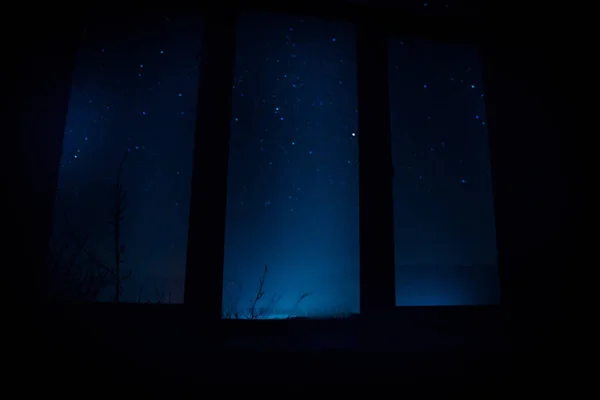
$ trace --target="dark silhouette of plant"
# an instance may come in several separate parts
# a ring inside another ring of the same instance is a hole
[[[99,257],[87,245],[87,237],[80,237],[70,223],[67,213],[64,212],[64,232],[65,239],[63,245],[56,245],[51,241],[47,261],[49,278],[53,281],[49,282],[50,289],[55,291],[54,296],[62,299],[95,301],[98,296],[110,283],[114,271],[101,261]]]
[[[121,276],[121,264],[125,262],[122,257],[125,251],[125,245],[120,243],[121,223],[124,217],[124,212],[126,208],[126,201],[127,191],[122,187],[121,181],[123,166],[127,158],[129,150],[125,152],[125,153],[119,164],[115,188],[115,197],[114,208],[112,211],[112,217],[109,223],[113,226],[114,230],[115,264],[114,274],[115,280],[115,303],[119,303],[122,293],[124,289],[122,285],[123,281],[127,279],[131,276],[131,269],[125,276]]]
[[[154,302],[149,299],[146,300],[145,303],[150,304],[172,304],[172,293],[168,291],[167,300],[166,302],[165,299],[165,292],[161,291],[156,286],[154,296]],[[142,301],[142,288],[140,285],[140,287],[136,303],[141,303]]]
[[[118,304],[123,293],[123,282],[130,278],[133,272],[129,270],[124,276],[121,271],[121,265],[124,261],[122,256],[125,251],[125,245],[120,243],[121,224],[126,206],[126,193],[121,182],[123,166],[127,157],[128,150],[119,163],[115,188],[115,200],[109,223],[114,229],[115,267],[111,269],[87,244],[88,236],[80,236],[70,222],[66,209],[63,214],[64,222],[64,242],[61,246],[55,244],[55,237],[51,239],[47,262],[49,282],[48,287],[55,292],[54,296],[61,298],[73,300],[96,300],[100,293],[106,289],[112,282],[115,286],[115,302]],[[61,203],[61,198],[58,194],[56,202]]]
[[[155,300],[157,304],[165,304],[165,292],[161,292],[157,287],[155,290]],[[169,292],[168,295],[168,299],[166,303],[171,304],[171,292]],[[149,301],[148,301],[149,303],[151,302]]]
[[[250,310],[250,319],[255,319],[259,317],[260,316],[260,312],[257,313],[256,309],[258,303],[262,298],[265,294],[263,290],[266,277],[268,269],[267,265],[265,264],[263,275],[261,277],[259,282],[259,286],[256,294],[253,300]]]
[[[302,293],[297,300],[294,306],[292,307],[292,311],[297,309],[302,301],[312,293],[310,292],[305,292],[307,293]],[[287,319],[292,318],[292,315],[289,315]]]
[[[264,301],[265,293],[264,288],[269,266],[265,265],[259,283],[257,291],[252,300],[249,310],[247,314],[240,315],[236,308],[237,304],[232,304],[228,307],[224,307],[222,315],[224,319],[264,319],[268,318],[268,314],[281,299],[283,297],[274,292],[265,306],[261,306]],[[307,292],[300,295],[292,310],[295,310],[303,300],[312,293]],[[292,318],[291,313],[287,318]]]

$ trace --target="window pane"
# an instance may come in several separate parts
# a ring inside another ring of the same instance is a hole
[[[465,305],[498,303],[499,291],[490,163],[480,61],[473,47],[406,38],[394,38],[389,41],[389,68],[393,158],[395,173],[393,184],[396,264],[396,305]]]
[[[61,160],[54,226],[50,254],[50,295],[64,298],[85,300],[114,301],[117,293],[116,273],[118,264],[121,284],[120,301],[179,303],[183,301],[192,161],[199,72],[199,55],[202,25],[199,18],[140,17],[127,20],[126,24],[87,30],[74,71]]]
[[[355,33],[353,25],[331,21],[274,14],[246,13],[239,20],[233,99],[228,187],[223,299],[224,317],[286,318],[290,316],[326,317],[358,312],[359,299],[358,195]],[[252,310],[263,277],[262,297]]]

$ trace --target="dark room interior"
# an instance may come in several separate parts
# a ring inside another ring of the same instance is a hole
[[[25,40],[16,79],[19,90],[17,113],[24,150],[20,229],[31,282],[21,296],[30,300],[33,326],[27,333],[27,374],[60,382],[68,376],[68,385],[148,382],[152,379],[184,388],[183,383],[397,383],[408,377],[439,376],[505,378],[525,376],[533,363],[549,369],[558,349],[557,327],[563,304],[556,292],[565,247],[560,234],[567,203],[567,183],[561,170],[562,74],[549,48],[563,45],[548,21],[552,9],[530,5],[468,0],[344,0],[289,2],[227,0],[139,7],[88,3],[22,29]]]

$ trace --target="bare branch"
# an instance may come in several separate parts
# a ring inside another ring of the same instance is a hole
[[[259,282],[259,286],[255,297],[252,304],[250,311],[250,319],[256,319],[259,315],[261,313],[257,313],[256,307],[259,300],[264,296],[264,292],[263,290],[266,277],[268,271],[268,267],[265,263],[264,271],[261,277]]]

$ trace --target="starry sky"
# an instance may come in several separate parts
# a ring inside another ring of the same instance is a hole
[[[118,166],[127,151],[128,155],[123,166],[122,184],[127,193],[127,205],[122,222],[121,243],[124,247],[122,269],[126,273],[131,269],[131,276],[123,285],[122,301],[182,303],[185,273],[190,190],[202,29],[201,18],[140,17],[131,19],[123,26],[114,25],[85,30],[73,75],[59,176],[53,239],[54,246],[67,243],[73,248],[73,232],[79,240],[86,238],[86,248],[111,267],[115,265],[113,228],[109,223],[114,200]],[[100,294],[98,300],[113,300],[114,290],[111,286]],[[84,254],[80,254],[78,263],[87,268],[95,268]]]
[[[389,55],[390,100],[392,135],[392,154],[395,171],[393,185],[396,264],[396,305],[442,305],[487,304],[498,302],[498,277],[489,150],[480,60],[475,49],[465,45],[430,41],[412,38],[391,38],[388,43]]]
[[[292,16],[245,12],[239,19],[233,98],[227,208],[223,303],[243,316],[256,293],[264,265],[269,267],[261,305],[269,316],[304,315],[315,316],[359,312],[358,177],[357,161],[358,151],[355,33],[353,24]],[[302,293],[311,293],[299,305],[295,304]]]
[[[466,2],[462,0],[409,0],[347,0],[350,2],[377,8],[397,10],[399,9],[408,10],[412,13],[416,14],[463,16],[476,17],[479,11],[475,3]]]
[[[246,12],[239,19],[234,77],[226,221],[223,303],[225,312],[247,315],[266,264],[268,268],[262,296],[257,306],[263,316],[274,318],[292,315],[329,316],[359,312],[359,257],[358,150],[355,27],[349,23],[290,15]],[[120,183],[128,195],[120,235],[123,272],[132,274],[123,284],[122,302],[183,302],[192,164],[202,32],[201,17],[146,17],[131,18],[125,26],[115,25],[85,30],[73,77],[59,176],[52,247],[66,249],[63,265],[77,265],[78,271],[94,270],[99,263],[115,267],[114,229],[110,224],[119,165],[125,156]],[[466,46],[405,38],[389,39],[389,68],[394,178],[394,215],[396,262],[396,297],[398,305],[437,305],[494,303],[498,301],[497,266],[486,119],[480,66],[476,51]],[[90,300],[113,301],[115,287],[109,286]],[[85,251],[76,251],[82,242]]]

